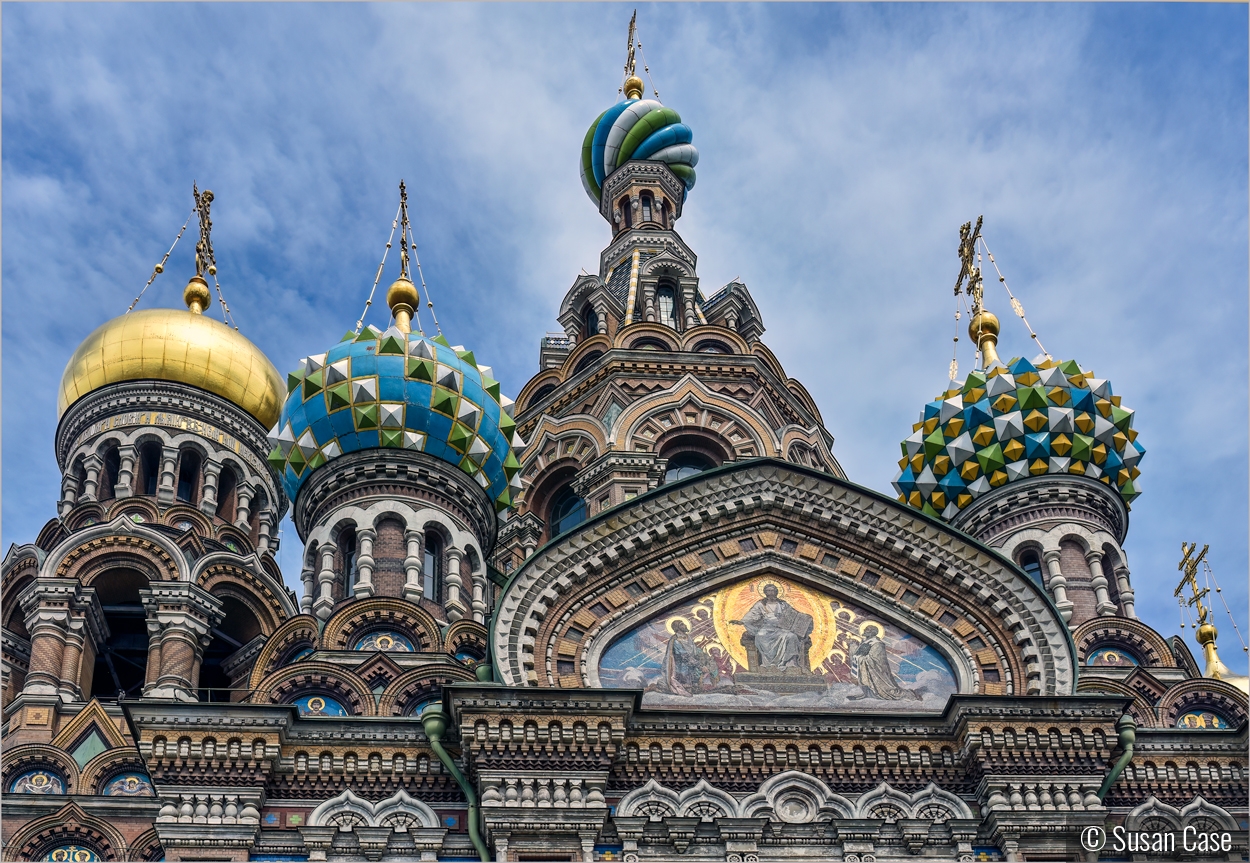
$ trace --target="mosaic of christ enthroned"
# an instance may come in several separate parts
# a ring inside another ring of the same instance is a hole
[[[763,576],[741,581],[668,610],[617,638],[602,655],[598,669],[601,686],[644,690],[644,705],[670,707],[769,706],[774,707],[925,711],[940,711],[957,686],[951,667],[935,648],[870,611],[784,578]]]

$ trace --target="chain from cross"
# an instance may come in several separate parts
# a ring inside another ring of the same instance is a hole
[[[1209,588],[1199,588],[1196,578],[1196,574],[1199,566],[1206,556],[1210,545],[1204,545],[1203,549],[1196,556],[1192,556],[1196,548],[1196,543],[1182,543],[1183,558],[1177,566],[1184,574],[1173,595],[1180,598],[1187,584],[1192,592],[1192,597],[1187,604],[1196,607],[1198,615],[1198,626],[1206,623],[1209,612],[1203,601],[1209,592]]]
[[[200,238],[196,246],[196,276],[203,276],[206,271],[210,275],[216,275],[215,259],[211,241],[211,228],[210,207],[214,197],[212,191],[206,189],[203,193],[199,192],[197,185],[193,183],[193,194],[200,227]]]
[[[983,216],[978,216],[975,227],[968,221],[960,228],[960,241],[958,252],[961,262],[961,269],[954,286],[954,293],[957,297],[963,288],[972,301],[971,314],[975,317],[982,309],[983,287],[980,268],[975,265],[975,247],[981,232]],[[963,287],[966,278],[968,287]]]

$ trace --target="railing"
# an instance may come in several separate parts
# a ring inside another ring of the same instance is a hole
[[[572,337],[565,333],[561,332],[547,332],[542,339],[542,346],[545,349],[562,350],[571,350],[574,343]]]

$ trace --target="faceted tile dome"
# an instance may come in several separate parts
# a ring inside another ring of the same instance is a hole
[[[471,351],[449,345],[441,335],[432,339],[394,327],[382,333],[368,326],[358,335],[351,331],[330,351],[305,358],[298,370],[288,375],[286,400],[269,439],[273,447],[268,460],[281,477],[286,492],[294,501],[301,484],[318,468],[344,453],[379,447],[421,451],[459,467],[480,485],[499,510],[505,509],[520,486],[518,453],[524,446],[511,415],[512,400],[502,395],[489,367],[478,366]]]
[[[900,500],[926,513],[949,520],[977,498],[1005,484],[1032,476],[1048,474],[1076,474],[1097,480],[1115,489],[1127,506],[1140,494],[1138,464],[1145,452],[1132,427],[1134,412],[1122,405],[1108,381],[1096,378],[1073,361],[1058,362],[1040,357],[1033,362],[1019,358],[973,373],[926,405],[912,435],[902,442],[901,473],[892,481]]]
[[[657,100],[642,99],[635,96],[622,101],[602,112],[591,125],[584,138],[581,157],[581,179],[586,192],[596,205],[600,204],[603,182],[618,168],[631,160],[664,162],[684,184],[686,192],[695,185],[698,152],[692,143],[692,129],[684,124],[676,111],[663,105]]]

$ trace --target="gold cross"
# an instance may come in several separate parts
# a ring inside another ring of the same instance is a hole
[[[1209,592],[1209,588],[1199,588],[1196,578],[1198,566],[1204,559],[1210,546],[1206,544],[1196,557],[1192,556],[1196,548],[1196,543],[1187,544],[1182,542],[1183,557],[1177,568],[1184,573],[1180,582],[1174,592],[1174,596],[1181,597],[1185,587],[1188,585],[1193,596],[1186,604],[1196,607],[1198,614],[1198,626],[1206,623],[1209,612],[1203,601],[1205,597]]]
[[[626,78],[634,76],[636,67],[635,60],[636,9],[634,11],[629,24],[627,54],[627,59],[625,65],[625,72]]]
[[[957,252],[961,260],[961,269],[954,288],[955,296],[960,292],[966,278],[968,282],[966,291],[972,302],[971,314],[974,318],[982,309],[983,288],[980,270],[974,263],[976,242],[979,238],[982,226],[983,216],[978,216],[975,227],[968,221],[960,228],[960,244]]]
[[[193,182],[193,193],[200,226],[200,238],[196,246],[196,274],[202,277],[206,270],[209,275],[215,275],[216,271],[214,252],[211,243],[211,228],[210,207],[214,197],[211,189],[200,193],[197,186]]]

